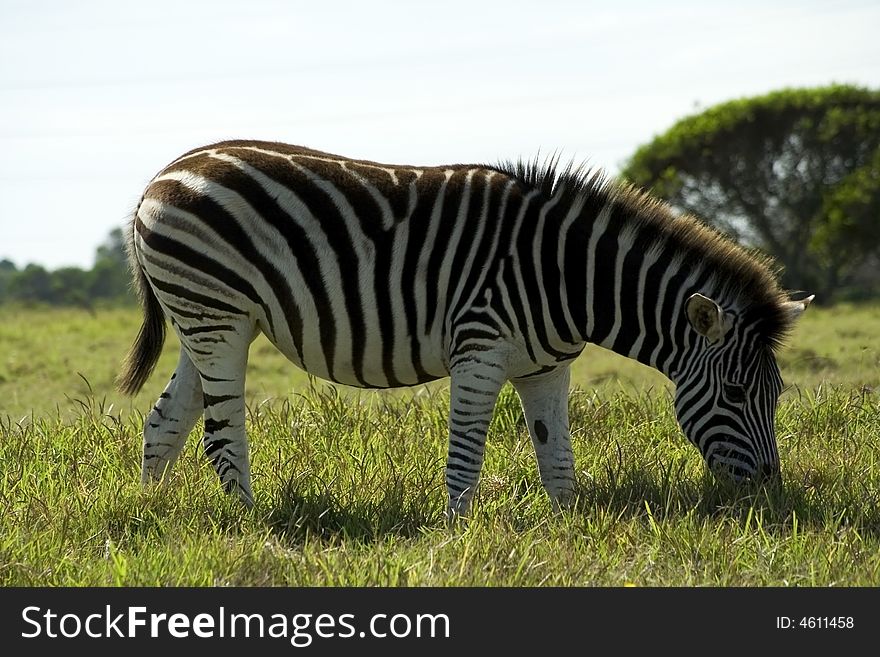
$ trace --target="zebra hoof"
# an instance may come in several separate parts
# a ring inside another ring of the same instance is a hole
[[[236,494],[243,506],[251,510],[254,506],[253,494],[249,486],[243,485],[235,479],[231,479],[223,483],[224,491],[230,495]]]
[[[572,490],[568,490],[551,496],[551,503],[554,513],[560,513],[570,511],[575,507],[577,500],[576,494]]]
[[[447,509],[446,513],[447,527],[451,530],[455,529],[465,523],[469,518],[469,510],[468,505],[450,503]]]

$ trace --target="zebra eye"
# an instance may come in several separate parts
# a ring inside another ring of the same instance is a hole
[[[741,385],[725,383],[723,386],[723,393],[725,398],[730,402],[736,404],[743,404],[745,400],[745,388]]]

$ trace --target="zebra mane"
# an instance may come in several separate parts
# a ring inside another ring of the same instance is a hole
[[[564,166],[560,166],[560,154],[556,152],[542,159],[540,153],[530,160],[503,161],[491,168],[512,177],[529,189],[539,189],[547,198],[562,192],[563,200],[567,197],[571,199],[583,195],[594,196],[607,188],[611,182],[601,169],[593,168],[584,162],[568,161]]]
[[[604,171],[571,161],[560,167],[558,153],[542,159],[537,156],[531,160],[505,161],[491,168],[515,179],[528,189],[537,189],[548,198],[562,193],[561,201],[587,200],[585,207],[600,208],[611,202],[618,209],[612,216],[632,227],[634,247],[647,251],[658,246],[672,247],[680,258],[682,268],[712,268],[712,275],[709,285],[718,297],[736,300],[746,322],[754,322],[761,340],[775,352],[781,347],[794,326],[794,320],[787,307],[789,296],[779,285],[780,268],[770,256],[741,246],[730,237],[691,214],[678,214],[670,204],[624,181],[610,179]]]

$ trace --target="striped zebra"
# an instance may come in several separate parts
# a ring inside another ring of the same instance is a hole
[[[556,506],[571,501],[575,480],[567,407],[570,365],[589,341],[654,367],[676,384],[675,411],[683,431],[711,467],[740,479],[779,473],[773,418],[782,383],[773,352],[811,300],[789,301],[768,264],[692,218],[675,216],[667,205],[589,169],[537,162],[429,167],[386,165],[268,141],[226,141],[190,151],[168,165],[148,184],[134,216],[130,236],[130,259],[145,318],[119,379],[120,390],[133,395],[145,384],[161,352],[167,317],[182,345],[176,370],[144,423],[142,480],[159,481],[178,456],[199,415],[204,414],[204,449],[226,490],[237,493],[248,506],[253,501],[245,425],[245,372],[250,342],[261,332],[291,361],[308,372],[337,383],[366,388],[410,386],[449,376],[451,393],[446,481],[451,516],[467,512],[480,474],[488,425],[502,384],[510,380],[520,398],[543,484]]]

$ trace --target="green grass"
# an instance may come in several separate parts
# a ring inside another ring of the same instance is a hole
[[[100,311],[95,317],[78,311],[0,309],[0,534],[0,585],[627,585],[876,585],[880,578],[880,390],[880,306],[810,309],[779,361],[789,389],[783,398],[777,420],[784,481],[781,488],[738,487],[713,480],[674,422],[666,379],[652,371],[594,348],[575,363],[570,406],[580,497],[575,509],[554,515],[541,485],[517,399],[509,387],[503,391],[490,432],[481,486],[471,519],[450,531],[444,521],[447,393],[443,384],[396,394],[354,392],[313,384],[262,340],[253,346],[248,391],[255,508],[248,512],[223,494],[193,435],[165,486],[144,488],[139,485],[141,414],[150,408],[177,359],[173,336],[146,391],[131,401],[114,394],[111,381],[139,323],[136,310]]]

